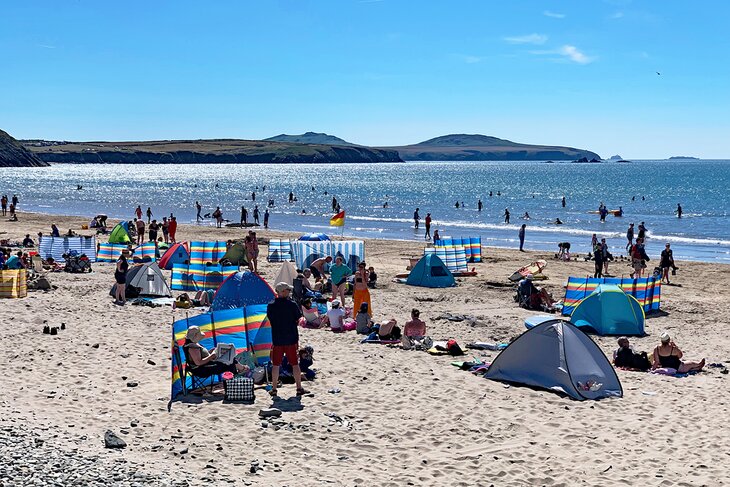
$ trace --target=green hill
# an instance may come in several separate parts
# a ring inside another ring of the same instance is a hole
[[[320,144],[346,146],[354,146],[358,145],[346,141],[338,137],[324,133],[308,132],[298,135],[292,135],[282,134],[262,140],[276,142],[283,142],[305,144]]]
[[[179,140],[136,142],[72,142],[24,141],[25,146],[43,161],[58,163],[133,163],[148,164],[223,163],[355,163],[402,162],[396,151],[355,146],[348,146],[230,139],[214,139],[212,140]]]
[[[442,161],[511,160],[515,161],[538,160],[575,160],[582,157],[600,159],[599,155],[590,151],[568,147],[524,144],[494,137],[476,134],[451,134],[431,139],[412,145],[383,148],[390,150],[397,151],[402,159],[407,160]]]

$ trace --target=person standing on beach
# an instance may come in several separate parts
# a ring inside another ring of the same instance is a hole
[[[256,198],[256,194],[255,191],[251,193],[252,202],[253,200],[255,203]]]
[[[249,259],[249,264],[253,272],[256,273],[258,272],[258,266],[259,246],[256,233],[257,232],[249,231],[249,238],[248,242],[246,246],[247,252]]]
[[[135,215],[138,220],[141,220],[143,215],[141,207],[139,204],[135,210]]]
[[[510,213],[508,209],[506,208],[505,207],[504,218],[504,223],[509,224],[510,222]]]
[[[677,211],[676,209],[677,216],[678,218],[682,218],[683,210],[681,206],[682,205],[678,203],[677,206]]]
[[[258,205],[255,205],[253,212],[254,221],[256,225],[259,225],[259,210]]]
[[[121,253],[117,262],[114,276],[115,278],[115,299],[114,304],[123,305],[126,303],[126,278],[129,266],[126,257]]]
[[[294,195],[292,191],[291,190],[288,197],[289,203],[292,203],[294,200]]]
[[[420,222],[419,208],[416,208],[413,216],[414,222],[414,227],[416,230],[419,229],[419,220]]]
[[[275,288],[277,295],[274,301],[267,305],[267,316],[271,327],[272,347],[270,354],[272,365],[272,387],[269,393],[274,398],[278,396],[277,392],[280,366],[285,355],[292,368],[292,372],[296,386],[296,394],[300,396],[308,393],[301,385],[301,370],[299,365],[298,344],[299,339],[298,328],[299,319],[302,315],[300,307],[290,299],[290,294],[293,288],[287,283],[281,282],[276,284]]]
[[[526,224],[522,224],[518,234],[520,243],[519,250],[519,251],[524,252],[523,248],[525,239]]]
[[[15,207],[16,211],[18,206],[19,200],[16,193],[14,194],[12,198],[12,205]]]
[[[137,245],[141,245],[142,244],[144,240],[145,230],[145,225],[143,220],[141,219],[134,219],[137,232]]]
[[[60,233],[58,227],[54,224],[52,224],[51,227],[51,237],[60,237]]]
[[[264,212],[264,228],[267,229],[268,229],[269,218],[270,214],[268,208],[266,208]]]
[[[196,208],[196,223],[201,220],[203,220],[203,218],[201,215],[202,206],[201,205],[198,200],[195,202]]]
[[[240,220],[240,225],[242,228],[247,226],[247,220],[248,212],[244,205],[241,207]]]
[[[6,216],[7,215],[7,211],[8,201],[7,195],[3,195],[0,199],[0,203],[2,208],[2,216]]]
[[[638,239],[642,239],[642,244],[646,236],[646,232],[647,230],[645,226],[645,222],[642,221],[639,226],[638,229]]]
[[[626,234],[626,237],[628,241],[626,247],[627,251],[631,247],[634,237],[634,223],[630,223],[629,227]]]
[[[567,207],[566,206],[566,200],[565,196],[563,196],[561,202],[563,208]]]
[[[478,205],[478,211],[481,212],[483,207],[483,204],[480,198],[478,201],[477,207]]]
[[[607,243],[605,238],[601,239],[600,249],[599,253],[601,254],[603,262],[603,274],[607,276],[608,272],[609,258],[610,254]]]
[[[340,256],[335,257],[335,264],[330,267],[330,273],[332,288],[332,295],[334,300],[339,298],[343,307],[345,307],[345,301],[347,285],[347,277],[351,275],[352,273],[350,268],[344,264],[344,259]]]
[[[169,222],[167,218],[168,217],[163,217],[163,220],[161,226],[164,241],[166,244],[169,243]]]
[[[169,233],[169,237],[171,245],[176,243],[176,234],[177,224],[176,217],[171,215],[168,229]]]
[[[425,218],[425,237],[426,241],[431,239],[431,235],[430,231],[432,218],[430,213],[427,213],[427,214]]]
[[[152,223],[151,222],[151,219],[153,215],[153,214],[150,207],[148,207],[146,211],[146,215],[148,220],[148,224]]]
[[[599,278],[603,277],[603,265],[604,261],[603,258],[603,254],[599,246],[594,253],[595,269],[593,278]]]
[[[149,239],[149,241],[154,242],[158,241],[157,240],[157,236],[159,228],[159,226],[156,221],[157,220],[152,220],[148,227]]]

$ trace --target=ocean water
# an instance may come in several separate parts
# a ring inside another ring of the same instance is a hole
[[[582,164],[531,162],[416,162],[392,164],[313,165],[91,165],[57,164],[47,168],[4,169],[0,177],[0,193],[20,195],[20,209],[47,213],[92,215],[104,213],[114,218],[132,218],[135,205],[150,206],[156,218],[173,213],[184,223],[195,222],[194,201],[200,201],[206,213],[221,205],[225,218],[238,223],[242,204],[252,211],[251,191],[256,190],[256,200],[262,212],[269,198],[275,199],[269,223],[271,228],[310,232],[322,231],[360,237],[423,240],[423,219],[418,233],[413,230],[412,212],[419,206],[422,220],[429,211],[433,219],[432,231],[438,229],[443,236],[481,236],[485,246],[516,247],[519,225],[527,223],[526,249],[557,250],[557,242],[571,242],[573,251],[587,252],[593,232],[606,239],[615,255],[623,251],[626,244],[625,233],[629,223],[645,222],[649,230],[648,255],[657,257],[666,242],[672,243],[675,258],[730,263],[730,194],[730,161],[635,161],[631,163]],[[345,229],[328,227],[332,195],[336,196],[347,216]],[[623,208],[625,215],[619,218],[609,215],[603,224],[593,212],[603,202],[611,209]],[[511,211],[511,224],[502,223],[505,207]],[[685,209],[682,220],[675,213],[677,202]],[[289,205],[287,195],[292,190],[298,201]],[[479,197],[484,205],[482,212],[476,211]],[[561,208],[561,197],[566,196],[567,208]],[[557,217],[565,223],[559,226],[553,223]],[[528,211],[530,220],[520,219]],[[465,207],[454,208],[457,201]]]

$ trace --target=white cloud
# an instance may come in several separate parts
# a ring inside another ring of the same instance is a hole
[[[528,44],[541,45],[545,43],[548,39],[547,35],[543,35],[534,33],[529,35],[505,37],[502,39],[506,42],[513,44]]]
[[[564,18],[567,16],[565,14],[553,12],[548,10],[547,10],[543,12],[543,16],[544,15],[548,17],[560,19]]]
[[[588,64],[594,61],[595,58],[587,55],[574,46],[570,45],[564,45],[559,48],[552,50],[535,50],[529,52],[532,54],[539,55],[561,56],[553,59],[552,60],[560,62],[568,61],[580,64]]]
[[[609,19],[619,19],[623,17],[624,17],[624,13],[620,11],[614,13],[609,16]]]
[[[588,56],[582,52],[574,46],[570,45],[564,45],[556,52],[574,62],[581,64],[587,64],[593,61],[595,59]]]

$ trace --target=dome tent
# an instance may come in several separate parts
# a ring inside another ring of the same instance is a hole
[[[600,335],[644,335],[644,326],[645,316],[642,305],[632,296],[625,293],[619,286],[610,284],[599,284],[592,293],[578,303],[571,315],[570,321],[580,329],[589,329]]]
[[[129,231],[128,222],[124,221],[116,225],[111,232],[109,238],[109,243],[120,244],[127,244],[131,242]]]
[[[613,367],[600,349],[586,334],[570,323],[562,320],[551,320],[542,323],[526,331],[501,352],[488,368],[485,378],[528,385],[563,393],[577,400],[622,397],[623,393],[620,382]]]
[[[169,297],[173,295],[157,263],[152,261],[132,265],[129,269],[126,276],[127,296],[130,297],[142,296],[161,297]],[[111,290],[110,295],[115,296],[116,283]]]
[[[436,254],[429,253],[424,255],[411,270],[406,281],[407,285],[435,288],[451,287],[456,285],[455,279],[443,262]]]
[[[275,294],[273,290],[266,281],[257,274],[247,271],[233,273],[224,280],[214,295],[210,310],[215,311],[226,309],[243,308],[241,307],[258,304],[266,304],[270,302],[275,298]]]
[[[188,264],[190,259],[189,247],[187,242],[180,242],[172,245],[162,256],[159,261],[160,268],[167,270],[172,270],[174,264]]]

